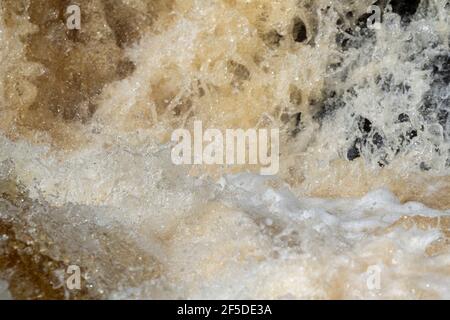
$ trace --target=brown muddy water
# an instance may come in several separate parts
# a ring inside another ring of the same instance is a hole
[[[0,0],[0,271],[0,299],[278,299],[282,298],[303,299],[450,299],[450,3],[446,0],[389,1],[349,0]],[[188,165],[176,166],[171,162],[172,130],[193,127],[194,121],[202,121],[204,128],[230,129],[275,128],[280,129],[279,172],[274,176],[260,176],[256,166]],[[80,29],[68,30],[66,7],[75,4],[81,8]],[[79,266],[82,284],[78,291],[67,288],[68,266]],[[379,24],[369,23],[379,8]]]

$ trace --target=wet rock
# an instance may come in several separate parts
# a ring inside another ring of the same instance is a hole
[[[372,143],[379,149],[382,148],[384,144],[384,140],[382,136],[377,132],[373,135],[372,139]]]
[[[364,14],[357,19],[356,25],[361,28],[367,28],[367,24],[368,20],[372,15],[372,13],[366,13]]]
[[[431,167],[424,162],[421,162],[420,165],[420,169],[423,171],[427,171],[431,170]]]
[[[335,71],[342,67],[342,63],[340,62],[336,63],[333,63],[328,66],[329,69],[334,72]]]
[[[301,43],[307,40],[308,37],[307,30],[305,23],[299,18],[298,17],[294,19],[294,23],[292,33],[293,37],[295,42],[297,42]]]
[[[398,117],[398,122],[401,123],[409,122],[410,120],[409,116],[407,114],[403,113],[401,113]]]
[[[380,168],[383,168],[387,166],[388,164],[389,166],[389,161],[386,161],[388,160],[384,158],[380,160],[377,163]]]
[[[296,122],[295,126],[298,128],[299,128],[301,124],[302,114],[301,112],[300,112],[296,114],[295,117]]]
[[[413,129],[411,131],[410,129],[407,133],[407,137],[411,140],[417,137],[418,135],[418,134],[417,130]]]
[[[352,161],[360,157],[361,156],[360,149],[361,141],[358,137],[358,139],[356,139],[353,145],[348,149],[347,154],[347,159],[350,161]]]
[[[372,130],[372,122],[369,120],[365,118],[361,117],[359,117],[358,124],[359,130],[363,133],[370,133]]]
[[[398,14],[402,17],[402,21],[406,22],[410,21],[411,16],[413,16],[416,12],[420,3],[420,0],[392,0],[390,3],[392,7],[393,12]]]

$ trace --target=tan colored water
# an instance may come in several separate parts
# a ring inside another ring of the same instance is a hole
[[[450,298],[450,174],[449,6],[446,0],[423,0],[410,20],[401,22],[398,14],[385,11],[380,30],[369,30],[357,21],[375,1],[241,0],[181,0],[165,1],[127,0],[79,0],[83,20],[79,31],[67,31],[65,9],[70,1],[1,0],[0,14],[0,267],[0,297],[23,298],[305,298]],[[175,166],[170,162],[170,135],[175,128],[192,128],[193,120],[202,120],[206,128],[281,128],[280,173],[274,178],[257,177],[255,167]],[[71,291],[64,287],[65,269],[73,263],[82,267],[82,291]],[[373,288],[369,285],[370,269],[379,271],[380,287]]]

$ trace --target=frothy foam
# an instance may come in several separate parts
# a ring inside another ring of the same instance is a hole
[[[7,280],[12,297],[101,298],[221,298],[225,299],[266,298],[450,298],[450,228],[449,131],[449,4],[442,0],[423,1],[408,19],[383,8],[383,22],[378,30],[368,29],[360,18],[374,1],[281,1],[218,1],[183,0],[149,6],[145,1],[91,1],[83,8],[87,23],[78,34],[66,36],[59,16],[38,17],[35,13],[56,8],[33,1],[32,12],[23,5],[26,1],[6,1],[0,12],[1,67],[0,140],[0,277]],[[175,128],[190,128],[196,119],[213,128],[281,128],[280,174],[264,178],[241,168],[175,166],[170,159],[170,135]],[[77,263],[83,270],[83,290],[74,293],[64,287],[66,266]],[[39,41],[49,41],[68,53],[67,61],[55,53],[55,65],[41,58]],[[64,85],[75,86],[76,57],[82,57],[81,90],[61,92]],[[63,79],[63,87],[48,87],[56,79]],[[33,38],[21,41],[19,35],[33,34]]]

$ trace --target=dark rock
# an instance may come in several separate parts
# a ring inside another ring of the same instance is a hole
[[[351,148],[347,151],[347,159],[351,161],[352,161],[360,157],[361,155],[360,150],[360,146],[361,142],[359,138],[355,140],[355,141]]]
[[[402,21],[406,22],[410,22],[410,17],[414,15],[416,12],[420,3],[420,0],[392,0],[390,3],[392,7],[393,12],[398,14],[402,17]]]
[[[306,24],[298,17],[294,19],[294,24],[292,32],[295,43],[296,42],[302,43],[303,42],[308,38]]]
[[[401,123],[409,122],[410,120],[409,115],[404,113],[401,113],[398,117],[398,122]]]
[[[370,133],[372,130],[372,122],[369,120],[365,118],[361,117],[359,117],[358,124],[359,130],[363,133]]]
[[[423,171],[427,171],[431,170],[431,167],[424,162],[421,162],[420,165],[420,169]]]
[[[367,23],[370,16],[371,18],[372,14],[373,13],[366,13],[359,17],[356,23],[357,26],[361,28],[367,28]]]
[[[378,161],[378,163],[379,167],[383,168],[389,164],[389,163],[386,159],[382,159]]]
[[[302,113],[300,112],[295,115],[296,123],[295,125],[297,128],[300,127],[301,123],[302,115]]]
[[[333,63],[328,66],[331,71],[335,71],[339,69],[342,65],[343,64],[339,62],[337,63]]]
[[[373,144],[379,149],[383,147],[384,143],[384,140],[382,136],[377,132],[373,135],[372,140]]]
[[[417,137],[418,135],[418,134],[417,130],[413,129],[411,131],[410,129],[407,133],[407,137],[411,140]]]

